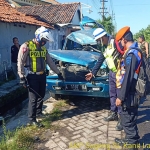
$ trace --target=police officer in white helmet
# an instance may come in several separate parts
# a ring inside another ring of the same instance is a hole
[[[119,57],[121,53],[122,54],[123,47],[121,46],[119,42],[115,41],[112,37],[113,36],[108,35],[106,31],[102,28],[97,28],[93,33],[94,39],[98,42],[102,42],[102,43],[105,48],[103,55],[100,52],[100,56],[98,60],[98,61],[92,70],[92,72],[88,73],[86,76],[86,80],[91,80],[92,77],[95,77],[104,60],[106,60],[106,62],[110,71],[109,74],[109,93],[110,97],[111,109],[108,116],[103,119],[106,121],[117,121],[118,120],[118,122],[117,127],[116,125],[116,130],[120,130],[119,131],[123,129],[120,122],[120,118],[119,121],[118,118],[118,114],[120,117],[121,111],[121,107],[117,107],[115,103],[116,101],[117,95],[116,84],[116,80],[117,64],[116,65],[117,59],[115,60],[115,57],[118,58],[118,55]],[[117,49],[118,51],[115,50]]]
[[[46,48],[44,46],[48,41],[50,42],[54,42],[50,31],[44,27],[43,26],[39,28],[38,28],[35,33],[35,38],[32,40],[30,40],[21,45],[18,56],[18,73],[20,77],[20,82],[23,86],[27,86],[28,83],[29,100],[28,109],[28,115],[29,121],[28,125],[35,125],[42,128],[42,124],[38,123],[36,119],[37,116],[42,116],[43,114],[42,113],[43,99],[45,95],[46,85],[46,76],[45,72],[46,68],[46,64],[48,64],[53,71],[58,75],[59,79],[63,80],[63,78],[60,72],[57,68],[55,64],[52,59],[48,53]],[[26,74],[24,67],[25,67],[28,73]]]

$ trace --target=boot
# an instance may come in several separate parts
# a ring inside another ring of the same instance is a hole
[[[110,111],[107,118],[106,116],[104,119],[104,121],[108,121],[106,122],[111,121],[118,121],[118,116],[116,112]]]
[[[120,131],[124,129],[123,128],[121,124],[121,120],[119,116],[118,122],[116,127],[116,131]]]
[[[45,115],[42,113],[38,114],[36,116],[37,119],[41,119],[45,118]]]
[[[116,143],[121,146],[122,146],[128,142],[128,139],[121,139],[115,138],[115,143]]]

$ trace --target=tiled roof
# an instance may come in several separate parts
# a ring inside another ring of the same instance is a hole
[[[42,1],[54,4],[58,4],[60,3],[55,0],[40,0]]]
[[[17,8],[17,10],[28,15],[37,16],[41,16],[39,17],[47,21],[48,23],[55,24],[60,23],[58,24],[71,23],[72,20],[74,15],[77,10],[77,9],[80,4],[81,3],[68,3],[66,4],[57,4],[53,5],[49,4],[51,5],[34,6],[23,6],[19,8]]]
[[[49,28],[53,28],[53,27],[46,23],[41,21],[39,21],[35,18],[30,16],[26,16],[26,15],[18,11],[14,8],[9,5],[5,0],[0,0],[0,21],[3,22],[7,22],[22,23],[34,25],[40,26],[44,26]]]

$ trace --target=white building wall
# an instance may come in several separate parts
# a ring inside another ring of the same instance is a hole
[[[76,11],[71,23],[74,25],[79,25],[80,19],[82,17],[81,14],[81,6],[79,4],[77,11]],[[78,11],[79,9],[80,13],[79,15]],[[80,14],[80,18],[79,16]]]
[[[13,40],[12,42],[13,37],[17,37],[19,39],[19,43],[22,44],[26,41],[33,38],[34,37],[34,33],[37,27],[36,26],[28,25],[24,25],[24,28],[23,25],[15,24],[18,26],[14,26],[14,23],[2,23],[1,21],[0,26],[0,69],[3,65],[4,60],[5,61],[7,62],[7,66],[11,67],[11,47],[13,44]]]
[[[19,39],[19,43],[22,44],[27,41],[34,38],[34,34],[38,26],[28,25],[24,25],[24,28],[22,24],[20,27],[18,23],[17,26],[14,26],[14,23],[2,23],[1,21],[0,26],[0,73],[4,70],[4,66],[3,63],[6,62],[8,68],[9,67],[11,66],[11,47],[13,44],[13,40],[12,42],[13,37],[17,37]],[[53,38],[54,37],[55,42],[51,44],[47,43],[46,46],[47,49],[58,49],[58,30],[51,30]],[[51,46],[50,47],[50,48],[47,47]]]
[[[48,51],[52,50],[56,50],[61,49],[61,43],[63,36],[64,35],[68,36],[66,35],[67,29],[68,28],[61,28],[58,30],[59,29],[51,30],[52,35],[54,39],[54,42],[53,43],[49,43],[49,46]]]
[[[17,26],[14,26],[14,23],[2,23],[1,21],[0,26],[0,66],[3,66],[3,62],[5,61],[7,62],[7,66],[11,66],[11,47],[13,44],[13,40],[12,42],[13,37],[17,37],[19,39],[19,43],[22,44],[26,41],[33,38],[34,37],[34,33],[37,27],[35,26],[28,25],[24,25],[24,27],[21,25],[20,27],[18,23]]]

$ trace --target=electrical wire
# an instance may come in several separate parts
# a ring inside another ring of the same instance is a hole
[[[100,9],[96,6],[98,6],[95,1],[96,0],[92,0],[94,5],[93,6],[98,10]]]
[[[116,6],[126,6],[124,7],[129,6],[135,5],[133,6],[138,5],[150,5],[150,4],[125,4],[121,5],[113,5]]]

